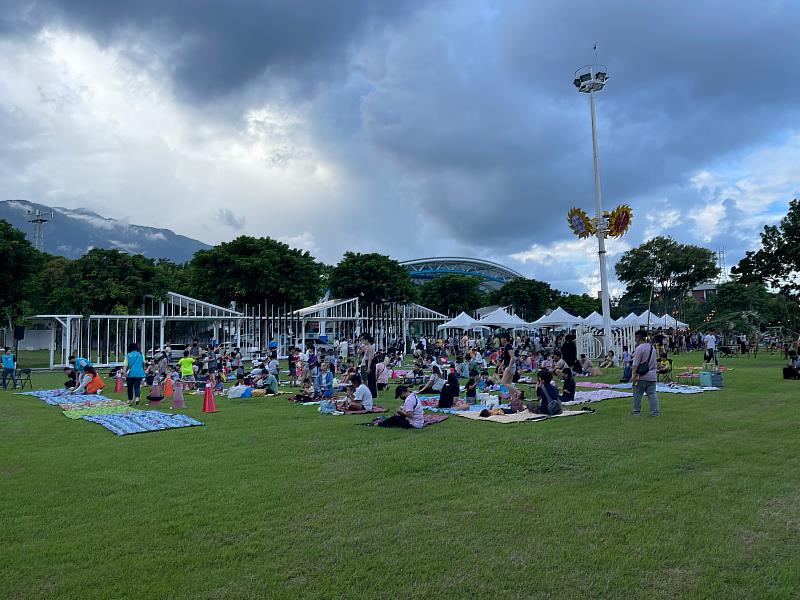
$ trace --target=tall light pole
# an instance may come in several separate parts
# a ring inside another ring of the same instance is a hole
[[[580,93],[587,93],[589,98],[591,117],[593,156],[595,196],[595,217],[594,222],[599,249],[598,253],[600,270],[602,311],[604,327],[604,352],[608,353],[612,345],[610,303],[608,285],[605,240],[607,229],[607,223],[602,212],[601,191],[598,158],[595,106],[593,93],[602,91],[608,78],[606,66],[594,64],[580,68],[576,71],[573,83]]]

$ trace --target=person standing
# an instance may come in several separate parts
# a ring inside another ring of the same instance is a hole
[[[660,416],[659,404],[657,394],[657,357],[654,347],[647,340],[646,330],[638,330],[635,335],[636,346],[633,356],[632,364],[633,404],[632,414],[637,417],[640,413],[642,395],[647,394],[651,416]]]
[[[144,358],[140,351],[137,343],[131,343],[128,346],[123,365],[123,374],[126,379],[128,401],[130,405],[132,403],[139,404],[140,400],[140,389],[142,380],[145,378],[144,365]]]
[[[308,349],[308,368],[312,383],[314,387],[314,397],[320,396],[319,364],[319,360],[316,354],[314,346],[310,346]]]
[[[374,339],[371,335],[366,335],[365,340],[364,359],[367,376],[367,385],[371,393],[373,398],[377,398],[378,394],[377,385],[377,380]]]
[[[5,391],[7,388],[8,378],[10,377],[13,383],[13,389],[17,389],[17,382],[16,375],[17,363],[15,355],[11,351],[11,347],[5,347],[2,357],[2,365],[3,369],[2,378],[2,386]]]
[[[703,337],[703,341],[705,345],[706,352],[705,358],[707,363],[711,363],[713,361],[715,365],[719,365],[718,360],[716,353],[716,338],[712,330]]]

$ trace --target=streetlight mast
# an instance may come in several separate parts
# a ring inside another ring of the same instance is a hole
[[[602,312],[604,327],[604,353],[608,352],[612,346],[610,303],[608,284],[605,239],[607,231],[607,226],[602,210],[600,177],[599,171],[595,105],[593,93],[602,91],[608,79],[606,66],[594,64],[580,68],[576,71],[573,83],[580,93],[587,93],[589,98],[591,117],[593,155],[595,198],[595,226],[598,243],[598,251],[600,271]]]

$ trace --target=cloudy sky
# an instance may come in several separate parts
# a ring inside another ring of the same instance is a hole
[[[593,183],[588,99],[570,84],[576,67],[592,62],[594,42],[612,78],[597,100],[604,208],[627,202],[635,209],[629,235],[610,244],[611,257],[659,233],[726,251],[729,266],[755,244],[761,227],[784,214],[790,198],[800,196],[800,3],[793,1],[714,0],[635,2],[525,1],[247,0],[0,0],[0,198],[21,198],[52,205],[86,208],[134,223],[162,227],[214,244],[242,234],[268,235],[309,250],[326,263],[335,263],[345,250],[379,251],[400,259],[452,254],[490,258],[565,290],[594,292],[597,286],[596,248],[571,236],[564,217],[571,206],[593,207]]]

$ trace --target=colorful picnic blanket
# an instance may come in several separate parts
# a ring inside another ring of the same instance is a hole
[[[84,402],[88,400],[98,400],[107,401],[111,399],[100,395],[86,394],[69,394],[65,389],[54,389],[52,390],[37,390],[26,392],[20,392],[19,395],[28,395],[33,396],[45,402],[50,405],[57,405],[69,403],[77,403]]]
[[[126,403],[122,403],[118,405],[85,407],[74,409],[65,409],[63,412],[64,416],[71,419],[78,419],[87,416],[92,416],[114,414],[124,414],[133,410]]]
[[[371,411],[364,410],[356,411],[344,411],[344,404],[340,407],[337,406],[337,410],[342,412],[340,414],[349,415],[354,415],[376,413],[384,413],[388,411],[388,409],[380,406],[374,405]]]
[[[203,423],[183,414],[170,414],[157,411],[143,411],[133,410],[122,414],[110,414],[91,416],[83,416],[82,419],[102,426],[119,436],[131,434],[169,429],[203,425]]]
[[[721,388],[715,387],[710,387],[692,386],[673,383],[666,383],[658,382],[655,390],[659,393],[690,394],[698,394],[707,391],[716,391]],[[632,383],[627,383],[623,384],[618,384],[613,387],[617,389],[632,389]]]
[[[127,402],[121,400],[107,399],[92,399],[78,402],[62,402],[58,405],[62,410],[67,411],[78,410],[87,408],[102,407],[128,406]],[[95,396],[87,396],[84,398],[98,398]]]
[[[471,405],[465,410],[458,410],[451,408],[441,408],[429,406],[425,406],[424,410],[436,413],[454,414],[459,415],[468,412],[474,412],[478,413],[485,409],[496,408],[502,408],[509,409],[511,404],[501,404],[497,406],[490,406],[475,404],[475,405]]]
[[[556,415],[542,415],[529,412],[526,410],[514,414],[498,415],[494,415],[487,417],[481,417],[479,413],[470,411],[468,412],[458,412],[457,415],[466,418],[479,421],[488,421],[505,424],[513,423],[542,421],[562,417],[576,416],[586,414],[593,414],[589,411],[564,411],[560,414]]]

